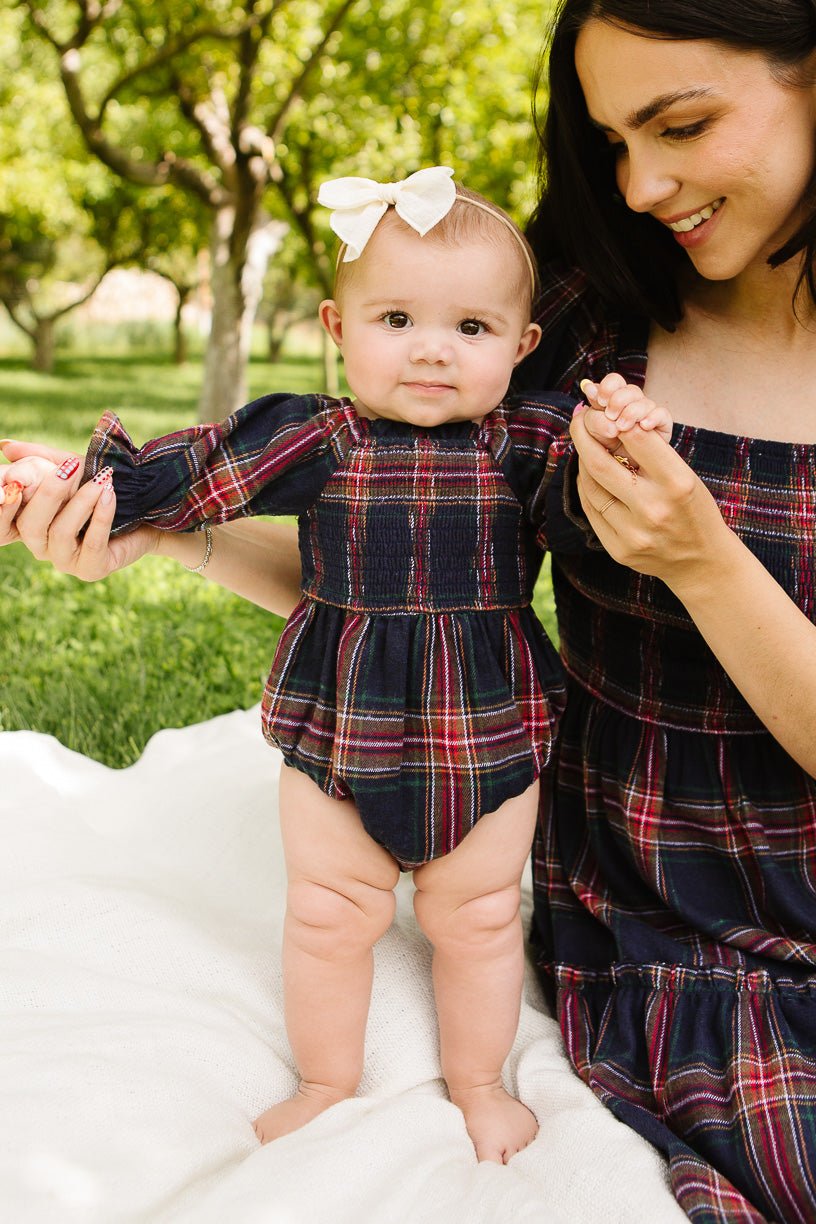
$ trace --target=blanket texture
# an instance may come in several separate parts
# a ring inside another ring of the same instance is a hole
[[[284,1029],[279,954],[286,882],[276,817],[277,755],[261,741],[258,711],[239,711],[188,729],[159,732],[134,767],[114,772],[32,732],[0,733],[0,1216],[24,1224],[590,1224],[676,1224],[686,1218],[670,1196],[663,1162],[651,1147],[612,1117],[571,1071],[555,1024],[529,970],[518,1036],[506,1070],[508,1085],[534,1110],[541,1127],[535,1142],[506,1167],[477,1163],[459,1111],[447,1101],[440,1075],[430,973],[430,950],[413,917],[409,876],[398,885],[398,919],[377,946],[375,984],[367,1036],[367,1068],[357,1098],[332,1108],[305,1129],[261,1149],[250,1122],[263,1108],[291,1093],[297,1083]]]

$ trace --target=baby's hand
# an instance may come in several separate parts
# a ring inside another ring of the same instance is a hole
[[[56,465],[50,461],[39,457],[29,457],[0,467],[0,504],[12,504],[16,501],[21,506],[28,502],[41,483],[46,474],[54,470]]]
[[[620,374],[608,374],[597,386],[588,379],[581,380],[580,387],[591,410],[585,414],[584,421],[588,432],[617,456],[629,460],[622,439],[626,432],[636,426],[646,430],[656,430],[668,443],[671,439],[672,419],[668,411],[647,397],[639,386],[626,383]]]

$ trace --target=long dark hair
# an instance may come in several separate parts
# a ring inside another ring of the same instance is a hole
[[[654,320],[671,331],[683,314],[676,277],[686,258],[669,233],[650,216],[633,212],[617,197],[613,161],[605,136],[590,123],[574,60],[577,35],[590,19],[606,21],[658,39],[711,40],[737,49],[763,51],[776,78],[792,85],[809,83],[805,62],[816,47],[816,0],[561,0],[549,44],[549,100],[545,119],[541,118],[537,102],[545,92],[546,46],[537,71],[533,110],[540,143],[539,169],[540,203],[527,233],[541,262],[560,257],[580,268],[605,302]],[[811,182],[806,196],[809,215],[796,234],[768,260],[773,268],[802,252],[806,252],[797,290],[805,286],[816,303],[816,182]]]

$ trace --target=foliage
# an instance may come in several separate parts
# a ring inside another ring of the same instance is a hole
[[[529,82],[549,3],[518,0],[497,5],[488,0],[438,0],[418,6],[411,0],[335,0],[329,4],[312,0],[184,0],[167,6],[146,0],[22,0],[5,22],[12,59],[26,45],[34,89],[16,100],[28,114],[30,98],[48,100],[41,113],[72,114],[76,124],[59,124],[57,144],[37,131],[26,137],[32,166],[39,159],[49,167],[47,181],[91,166],[85,148],[129,184],[164,188],[156,204],[144,202],[144,210],[178,206],[182,194],[190,203],[188,232],[179,236],[186,281],[191,249],[202,244],[206,216],[230,213],[212,232],[221,234],[220,260],[229,262],[233,285],[244,285],[250,237],[270,215],[293,225],[285,262],[296,265],[300,278],[327,291],[331,275],[326,218],[313,209],[318,181],[345,172],[391,178],[432,162],[451,163],[461,178],[506,205],[521,219],[530,209],[533,188]],[[228,365],[245,351],[238,342],[226,349],[225,333],[241,329],[238,316],[224,329],[212,329]],[[20,13],[43,40],[20,38]],[[231,294],[213,281],[217,312]],[[244,309],[255,308],[249,292]],[[60,77],[65,96],[56,97]],[[84,152],[72,153],[81,138]]]

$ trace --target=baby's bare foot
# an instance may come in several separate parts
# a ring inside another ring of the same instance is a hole
[[[293,1097],[266,1110],[253,1123],[254,1130],[261,1144],[266,1144],[302,1127],[333,1105],[353,1095],[339,1090],[334,1090],[328,1087],[301,1083],[296,1093]]]
[[[501,1084],[491,1084],[451,1092],[451,1099],[462,1111],[468,1132],[473,1142],[479,1160],[506,1164],[516,1154],[532,1142],[538,1132],[538,1124],[533,1114],[527,1107],[507,1093]]]

